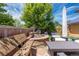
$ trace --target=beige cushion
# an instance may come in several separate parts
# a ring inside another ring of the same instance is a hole
[[[3,39],[3,40],[0,41],[0,52],[1,52],[5,55],[6,55],[12,51],[15,47],[16,46],[14,46],[9,42]]]
[[[8,38],[3,38],[5,39],[9,42],[16,47],[19,45],[15,40],[7,37]]]
[[[20,44],[22,44],[26,39],[27,38],[25,34],[21,34],[17,35],[14,35],[14,39]]]

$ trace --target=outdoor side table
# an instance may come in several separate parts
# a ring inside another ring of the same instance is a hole
[[[71,41],[46,41],[46,45],[47,44],[51,55],[54,55],[54,52],[79,52],[79,43],[78,43]]]

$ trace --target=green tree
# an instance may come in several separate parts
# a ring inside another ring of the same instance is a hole
[[[8,5],[6,4],[0,3],[0,13],[8,12],[3,8]]]
[[[47,32],[49,33],[47,34],[51,34],[51,32],[55,31],[55,28],[53,20],[52,9],[52,5],[51,4],[43,3],[28,3],[30,4],[25,4],[23,11],[22,17],[22,21],[23,19],[25,21],[25,25],[28,27],[35,27],[37,29],[41,30],[42,33]]]
[[[13,26],[15,21],[13,19],[11,15],[7,14],[7,9],[6,11],[4,7],[8,6],[7,5],[7,4],[0,3],[0,25],[8,25]]]

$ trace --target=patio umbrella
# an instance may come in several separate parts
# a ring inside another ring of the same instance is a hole
[[[66,7],[64,5],[62,12],[62,37],[67,37],[67,17],[66,13],[67,13],[66,11]]]

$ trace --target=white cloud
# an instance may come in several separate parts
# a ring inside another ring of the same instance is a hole
[[[18,3],[10,3],[6,4],[8,5],[5,9],[7,10],[9,14],[13,16],[13,18],[20,19],[22,8],[23,4],[18,4],[20,3],[16,4]]]
[[[22,9],[24,4],[20,3],[7,3],[7,7],[4,8],[7,10],[7,14],[8,12],[11,16],[12,15],[13,18],[18,20],[19,21],[23,24],[24,24],[23,20],[22,22],[20,18],[21,16]]]
[[[73,22],[71,21],[75,22],[73,20],[77,21],[79,17],[79,13],[73,13],[68,15],[67,14],[68,21],[69,21]],[[62,11],[60,12],[55,14],[55,19],[59,21],[59,22],[62,21]],[[67,13],[72,11],[76,9],[77,8],[78,10],[79,6],[72,6],[68,8],[67,9]]]

